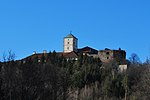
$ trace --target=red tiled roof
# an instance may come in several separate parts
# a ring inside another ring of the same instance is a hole
[[[77,53],[73,51],[74,52],[66,52],[68,53],[60,52],[59,52],[55,54],[59,57],[63,56],[65,58],[77,58],[78,57]],[[21,60],[25,60],[29,59],[27,60],[31,59],[31,60],[35,58],[35,57],[40,58],[42,58],[43,54],[45,56],[48,56],[48,53],[44,53],[46,54],[42,53],[36,53],[38,54],[34,54],[27,57]]]
[[[56,55],[65,57],[66,58],[77,58],[78,56],[76,52],[72,51],[73,52],[68,52],[66,53],[62,52],[56,53]]]

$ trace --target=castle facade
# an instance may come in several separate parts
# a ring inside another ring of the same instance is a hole
[[[121,50],[121,48],[120,48],[117,50],[113,50],[106,48],[103,50],[97,50],[87,46],[87,47],[82,48],[78,49],[78,45],[77,42],[78,44],[78,39],[73,35],[72,34],[68,34],[65,38],[64,36],[64,53],[69,52],[76,52],[77,54],[80,53],[84,55],[87,54],[85,55],[91,56],[97,58],[98,58],[103,62],[109,62],[113,60],[115,60],[121,62],[126,60],[126,54],[125,50]]]
[[[65,37],[64,36],[63,45],[63,52],[56,52],[56,55],[61,57],[62,56],[66,58],[68,60],[78,60],[78,55],[81,54],[96,58],[99,58],[101,62],[106,63],[114,60],[120,62],[125,62],[126,60],[126,54],[125,50],[121,50],[121,48],[120,48],[117,50],[113,50],[106,48],[103,50],[97,50],[93,48],[87,46],[82,48],[78,48],[78,38],[77,38],[72,34],[71,33],[69,34]],[[46,56],[49,54],[44,50],[43,53],[38,53],[34,52],[33,55],[27,57],[23,59],[22,58],[23,62],[26,62],[26,60],[31,60],[35,58],[35,56],[38,60],[38,62],[41,62],[41,59],[43,55]],[[46,60],[45,61],[46,63]]]

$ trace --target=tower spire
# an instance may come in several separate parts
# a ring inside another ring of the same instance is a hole
[[[72,34],[72,30],[70,30],[70,34]]]

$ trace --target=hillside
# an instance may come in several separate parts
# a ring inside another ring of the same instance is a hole
[[[6,61],[0,63],[0,81],[0,99],[3,100],[120,100],[124,99],[131,100],[146,100],[150,99],[149,87],[150,81],[149,68],[150,64],[148,60],[144,65],[134,60],[128,61],[128,67],[127,71],[120,73],[118,71],[118,62],[114,61],[107,63],[103,63],[97,58],[90,57],[85,55],[79,55],[78,60],[67,60],[62,56],[57,56],[55,52],[52,53],[50,52],[47,57],[43,57],[40,63],[38,62],[36,58],[25,62],[21,61],[14,61],[13,59],[9,59]],[[44,61],[47,60],[47,62]]]

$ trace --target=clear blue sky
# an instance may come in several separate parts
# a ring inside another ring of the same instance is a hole
[[[33,51],[43,52],[43,50],[52,51],[54,50],[59,51],[63,51],[63,37],[70,33],[70,29],[72,32],[78,39],[79,41],[79,48],[86,46],[90,46],[99,50],[103,49],[106,47],[112,49],[118,49],[119,47],[127,51],[127,58],[133,53],[137,53],[143,62],[150,54],[150,0],[0,0],[0,58],[2,59],[3,52],[6,52],[11,49],[14,51],[18,59],[31,55]]]

